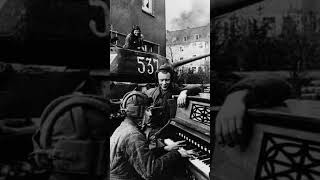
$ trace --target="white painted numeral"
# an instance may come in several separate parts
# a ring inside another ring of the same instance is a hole
[[[148,67],[148,71],[146,71],[150,74],[152,74],[154,71],[153,65],[151,63],[152,59],[150,58],[146,58],[146,59],[148,62],[147,66],[149,67],[150,66],[150,70]]]
[[[138,64],[141,64],[142,68],[140,67],[138,67],[138,72],[140,73],[144,73],[145,71],[145,64],[141,61],[145,58],[141,57],[137,57],[137,60]]]

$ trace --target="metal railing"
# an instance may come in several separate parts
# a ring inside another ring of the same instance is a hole
[[[160,44],[150,41],[146,40],[143,40],[145,47],[144,47],[146,51],[146,52],[150,52],[160,54]],[[110,33],[111,37],[117,37],[118,39],[119,40],[115,41],[115,45],[117,46],[121,46],[122,47],[125,43],[125,39],[127,35],[123,33],[117,32],[119,31],[110,30]]]

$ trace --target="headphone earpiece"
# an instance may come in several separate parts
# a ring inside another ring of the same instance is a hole
[[[126,112],[127,116],[129,114],[130,116],[138,118],[142,118],[144,114],[145,109],[148,103],[149,103],[149,99],[146,95],[141,92],[137,91],[133,91],[126,93],[123,98],[121,103],[120,108],[122,111]],[[144,101],[143,104],[139,105],[139,104],[136,105],[137,102],[133,104],[135,105],[130,104],[128,107],[128,101],[129,99],[135,97],[133,96],[139,97],[143,100],[140,101]]]

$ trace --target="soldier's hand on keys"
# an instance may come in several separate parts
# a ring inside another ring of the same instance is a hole
[[[193,158],[197,158],[195,157],[199,155],[193,150],[186,150],[182,148],[181,147],[178,151],[182,157]]]
[[[181,147],[182,147],[186,146],[185,141],[186,140],[181,140],[183,141],[178,141],[164,147],[165,150],[167,151],[176,150],[180,148]]]

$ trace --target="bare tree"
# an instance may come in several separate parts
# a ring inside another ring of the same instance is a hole
[[[173,52],[172,47],[170,44],[168,47],[167,45],[169,52],[169,57],[173,62],[174,57],[174,53]]]

